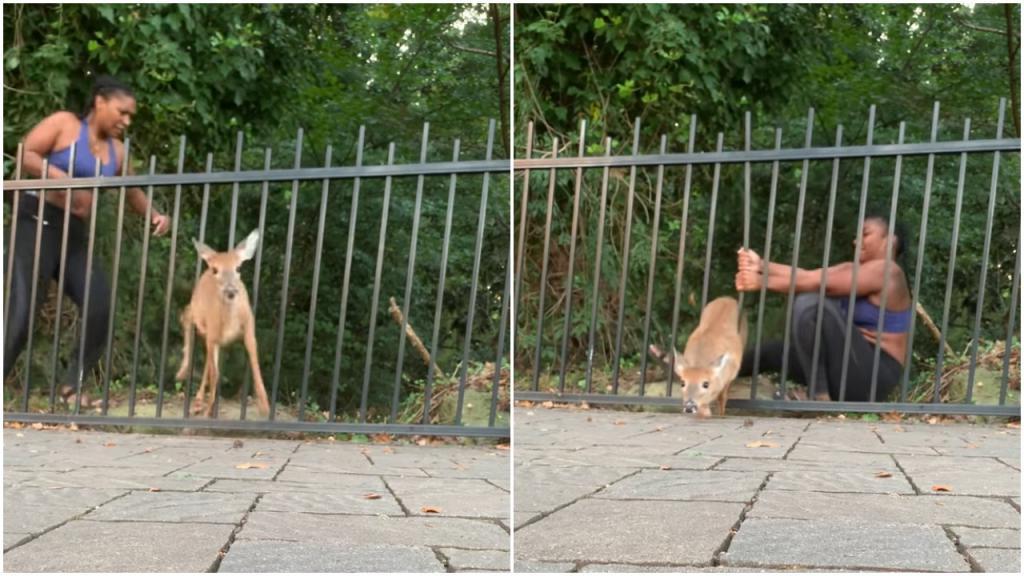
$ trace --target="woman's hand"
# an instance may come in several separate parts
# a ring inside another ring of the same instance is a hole
[[[735,276],[735,287],[738,292],[756,291],[760,289],[762,284],[762,278],[761,274],[754,270],[738,270]]]
[[[167,232],[171,224],[170,218],[165,214],[159,213],[154,210],[152,214],[152,225],[154,226],[153,233],[154,236],[162,236]]]
[[[751,249],[741,248],[737,253],[737,271],[750,271],[758,273],[762,272],[762,261],[759,255]]]

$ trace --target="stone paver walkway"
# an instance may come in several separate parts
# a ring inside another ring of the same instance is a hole
[[[160,436],[37,429],[4,429],[3,520],[3,570],[10,572],[381,572],[509,571],[509,451],[486,447],[359,444],[165,435]]]
[[[595,410],[546,409],[539,407],[515,409],[515,571],[520,572],[868,571],[1015,572],[1020,569],[1020,430],[1001,425],[921,424],[735,416],[702,421],[681,415]]]

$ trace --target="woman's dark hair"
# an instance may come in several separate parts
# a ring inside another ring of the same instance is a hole
[[[897,240],[894,245],[892,254],[895,261],[900,264],[901,268],[906,270],[905,259],[909,238],[906,227],[898,220],[894,222],[890,223],[888,213],[878,210],[876,211],[869,211],[865,216],[865,221],[873,220],[881,223],[888,231],[888,235],[895,235]]]
[[[101,95],[105,98],[115,95],[122,95],[134,97],[134,93],[131,87],[119,79],[108,75],[100,75],[95,78],[92,89],[83,114],[83,118],[87,116],[92,112],[96,97]]]

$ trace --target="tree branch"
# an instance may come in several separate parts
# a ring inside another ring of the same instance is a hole
[[[1015,44],[1015,29],[1013,19],[1012,7],[1008,3],[1004,8],[1008,44],[1008,71],[1010,83],[1011,106],[1011,110],[1015,132],[1019,139],[1021,132],[1018,97],[1018,81],[1015,74],[1016,55],[1019,48],[1019,38]]]
[[[506,99],[506,92],[508,88],[507,78],[502,55],[502,25],[498,5],[491,3],[488,10],[494,22],[493,29],[496,49],[494,55],[497,72],[497,86],[498,92],[501,142],[507,158],[512,158],[510,147],[508,121],[508,107]]]

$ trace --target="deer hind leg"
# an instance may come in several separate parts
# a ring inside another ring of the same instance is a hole
[[[203,413],[203,399],[207,389],[210,372],[211,358],[208,351],[203,370],[200,385],[196,393],[196,396],[192,405],[192,414],[197,415]]]
[[[209,372],[209,390],[207,404],[206,414],[208,418],[214,418],[216,415],[215,408],[216,410],[217,391],[219,376],[219,346],[208,342],[207,347],[207,353]]]
[[[184,342],[182,359],[180,367],[175,377],[176,381],[185,381],[189,374],[193,343],[193,326],[190,306],[186,306],[180,317],[180,320],[184,337]]]
[[[244,342],[249,358],[253,378],[254,390],[256,394],[260,413],[266,416],[269,412],[269,404],[258,360],[257,345],[255,334],[254,324],[250,320],[247,324],[244,337]],[[247,398],[243,398],[241,402],[247,402]]]

